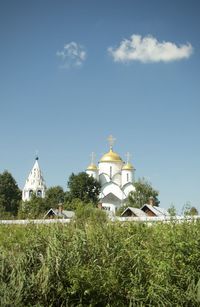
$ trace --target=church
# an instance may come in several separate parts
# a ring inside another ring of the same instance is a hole
[[[115,139],[111,135],[108,139],[109,143],[109,151],[102,156],[99,161],[97,166],[94,161],[94,154],[92,154],[92,159],[91,164],[87,167],[86,172],[89,176],[93,176],[96,180],[100,182],[101,188],[99,199],[99,204],[102,208],[111,212],[115,213],[117,209],[124,205],[127,200],[129,193],[136,190],[133,184],[134,178],[134,172],[135,170],[133,166],[130,162],[130,155],[131,154],[127,153],[127,159],[125,163],[119,155],[119,154],[114,151],[113,147]],[[22,197],[23,201],[28,201],[31,199],[31,195],[34,193],[38,196],[44,198],[46,190],[46,185],[38,162],[39,158],[37,156],[32,169],[30,172],[23,189]]]
[[[101,187],[101,191],[99,197],[99,202],[103,209],[110,211],[113,213],[119,208],[124,205],[127,200],[129,193],[136,190],[133,184],[134,178],[134,172],[135,170],[133,166],[129,161],[130,157],[130,153],[127,153],[127,159],[125,163],[120,156],[113,149],[115,139],[111,135],[108,139],[110,148],[109,147],[109,151],[102,156],[98,163],[98,167],[94,162],[94,156],[92,153],[92,159],[91,164],[87,167],[86,172],[88,175],[93,176],[96,180],[100,182]]]

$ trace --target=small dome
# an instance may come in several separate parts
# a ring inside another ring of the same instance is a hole
[[[133,165],[129,162],[125,164],[122,168],[122,170],[133,170],[134,169]]]
[[[97,166],[95,164],[91,163],[87,168],[88,169],[86,170],[97,171]]]
[[[113,152],[112,147],[109,152],[103,155],[101,159],[100,158],[100,162],[122,162],[122,159],[121,158],[117,153]]]

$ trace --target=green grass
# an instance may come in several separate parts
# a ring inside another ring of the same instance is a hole
[[[151,227],[142,224],[132,223],[114,223],[108,222],[99,215],[92,215],[66,225],[59,224],[53,225],[0,225],[0,306],[117,306],[200,306],[200,223],[166,224],[157,224]]]

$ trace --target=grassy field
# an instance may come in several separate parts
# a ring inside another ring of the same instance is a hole
[[[200,306],[200,223],[166,224],[157,224],[151,227],[143,224],[131,223],[111,223],[102,215],[94,213],[90,216],[86,215],[67,225],[0,225],[0,306],[121,306]]]

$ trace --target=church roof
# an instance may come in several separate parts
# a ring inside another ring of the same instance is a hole
[[[25,188],[33,188],[33,190],[37,188],[38,187],[45,187],[45,182],[43,177],[42,174],[38,161],[38,157],[36,157],[35,162],[31,171],[26,181],[24,189]]]
[[[97,166],[93,163],[91,163],[87,168],[87,170],[96,171],[97,170]]]
[[[122,170],[133,170],[134,169],[133,165],[129,162],[125,164],[122,168]]]
[[[110,151],[103,155],[101,159],[100,158],[100,162],[122,162],[122,160],[120,156],[110,148]]]

